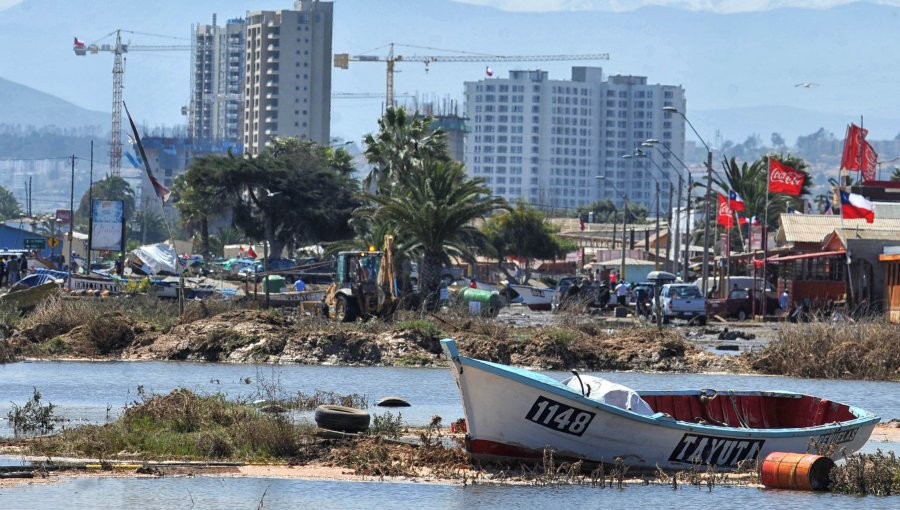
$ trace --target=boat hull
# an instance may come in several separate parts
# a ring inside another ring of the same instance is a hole
[[[691,468],[695,463],[721,470],[733,470],[748,462],[760,461],[771,452],[807,452],[811,440],[823,443],[836,443],[839,447],[833,458],[840,459],[842,450],[851,453],[859,449],[868,439],[878,420],[874,415],[852,408],[863,416],[854,420],[806,428],[757,429],[707,425],[676,420],[664,412],[646,416],[592,400],[541,374],[460,356],[453,342],[445,340],[442,347],[453,362],[453,370],[463,401],[468,430],[467,443],[468,453],[476,460],[502,462],[540,459],[549,447],[557,458],[577,459],[592,463],[611,463],[619,460],[632,468],[652,470],[659,468],[674,470]],[[792,394],[783,394],[784,398],[801,398]],[[766,393],[781,398],[782,394]],[[668,392],[653,392],[660,396]]]
[[[521,299],[521,303],[527,306],[529,309],[538,311],[543,310],[551,310],[552,301],[555,294],[555,289],[545,288],[539,288],[523,285],[510,285],[509,287],[517,292]]]

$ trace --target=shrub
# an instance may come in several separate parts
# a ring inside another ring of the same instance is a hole
[[[8,412],[7,417],[14,432],[19,433],[21,432],[26,433],[33,432],[44,433],[48,432],[54,428],[53,422],[55,418],[53,414],[55,407],[52,403],[45,404],[41,403],[42,397],[38,389],[34,387],[32,398],[23,405],[12,404],[12,409]]]

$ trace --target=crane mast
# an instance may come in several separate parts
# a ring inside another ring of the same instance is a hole
[[[116,30],[116,41],[114,49],[114,63],[112,72],[113,76],[112,115],[110,150],[110,174],[118,177],[121,173],[121,163],[123,151],[121,133],[121,120],[123,97],[122,98],[124,69],[123,64],[121,37],[121,30]]]

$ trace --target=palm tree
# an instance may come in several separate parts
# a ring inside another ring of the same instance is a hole
[[[768,198],[768,220],[770,230],[777,227],[779,214],[785,212],[788,207],[800,207],[804,202],[803,197],[809,194],[812,185],[805,161],[794,156],[781,154],[764,156],[749,164],[745,162],[739,165],[734,157],[723,161],[723,174],[713,173],[713,191],[719,191],[726,196],[730,190],[737,192],[743,200],[745,205],[744,217],[756,216],[762,222],[766,216],[766,206],[768,161],[770,157],[805,174],[804,182],[800,196],[794,196],[782,193],[769,193]],[[718,197],[713,193],[710,211],[716,211]],[[698,208],[706,207],[702,197],[698,202]],[[705,190],[706,185],[698,182],[697,187]]]
[[[472,224],[473,220],[484,217],[497,209],[507,209],[509,205],[502,199],[491,196],[482,179],[468,179],[461,165],[455,162],[432,160],[425,160],[417,170],[400,173],[391,194],[364,194],[364,198],[376,205],[360,212],[364,215],[369,215],[377,221],[384,221],[393,225],[410,250],[422,250],[423,262],[420,272],[420,287],[425,293],[427,303],[434,305],[441,279],[441,270],[446,257],[446,250],[457,253],[465,253],[471,242],[483,236]]]
[[[371,191],[373,183],[378,186],[379,191],[385,191],[391,183],[396,181],[400,176],[421,166],[425,160],[450,161],[446,136],[442,129],[432,129],[433,118],[419,116],[417,112],[410,117],[404,107],[393,107],[387,109],[383,117],[378,121],[379,131],[375,135],[367,134],[364,139],[366,147],[365,155],[373,168],[370,174],[363,180],[363,189]]]
[[[76,220],[80,223],[86,225],[91,205],[89,202],[89,197],[95,200],[122,201],[124,204],[124,214],[127,219],[134,218],[135,204],[134,191],[128,183],[122,177],[110,175],[103,179],[93,183],[90,191],[85,193],[80,200],[78,209],[76,213]]]

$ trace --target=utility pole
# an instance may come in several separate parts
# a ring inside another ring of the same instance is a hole
[[[627,207],[627,195],[623,195],[623,212],[622,245],[622,257],[620,274],[619,281],[625,283],[626,252],[626,248],[625,235],[627,223],[628,208]],[[632,231],[633,234],[633,228]]]
[[[672,228],[672,205],[671,201],[674,194],[674,185],[669,181],[668,208],[667,227],[666,258],[665,266],[667,271],[671,272],[673,270],[671,258],[672,248],[672,239],[673,235]]]
[[[681,213],[680,209],[682,200],[682,191],[683,177],[681,172],[679,170],[678,181],[678,189],[676,215],[674,254],[674,273],[677,274],[680,270],[679,255],[680,257],[680,235]],[[684,281],[684,273],[682,273],[682,278]]]
[[[692,238],[691,231],[691,206],[692,188],[693,184],[691,175],[688,171],[688,191],[686,199],[686,226],[684,252],[684,265],[683,269],[682,280],[686,281],[690,263],[690,246]]]
[[[655,181],[656,201],[656,215],[655,228],[656,232],[655,247],[655,269],[659,271],[660,267],[659,259],[660,261],[660,189],[659,180]]]
[[[712,152],[708,150],[707,157],[707,163],[706,200],[705,207],[704,230],[704,248],[702,274],[702,288],[704,298],[708,295],[709,260],[710,240],[710,210],[712,182],[711,178],[712,172]]]
[[[74,253],[73,237],[74,227],[74,203],[75,155],[71,155],[71,175],[70,198],[70,216],[68,237],[70,254],[69,256],[70,277],[67,279],[69,291],[72,287],[72,272],[73,264],[72,253]],[[90,271],[90,260],[88,260],[88,274]]]

